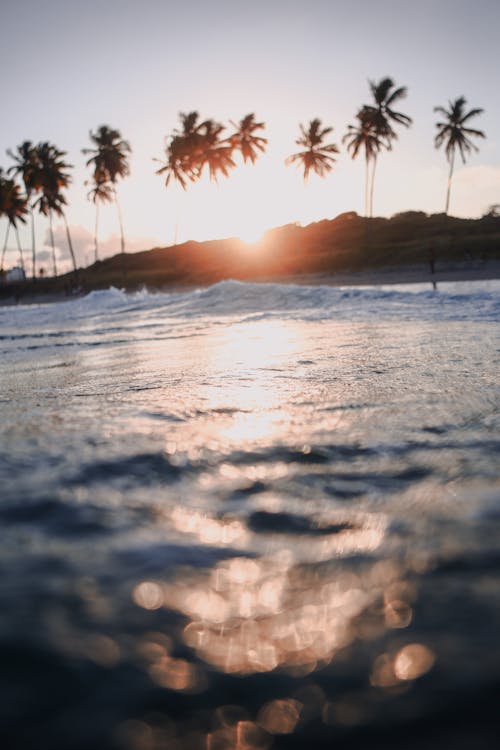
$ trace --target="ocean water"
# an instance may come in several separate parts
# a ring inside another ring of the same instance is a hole
[[[226,282],[201,290],[173,294],[106,290],[64,303],[0,308],[0,715],[2,748],[66,750],[246,750],[270,748],[497,748],[500,725],[500,409],[499,357],[500,282],[487,282],[378,288],[344,288]]]

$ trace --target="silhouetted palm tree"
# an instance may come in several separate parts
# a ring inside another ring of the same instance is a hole
[[[154,159],[163,165],[155,173],[159,175],[165,175],[165,183],[167,187],[172,179],[178,182],[181,187],[186,191],[188,181],[195,182],[201,175],[200,161],[203,153],[201,142],[202,138],[201,132],[206,123],[198,123],[199,116],[198,112],[194,111],[187,114],[183,113],[178,114],[182,125],[182,130],[174,129],[173,134],[165,139],[165,161]]]
[[[89,136],[95,148],[81,150],[83,154],[91,154],[91,158],[87,162],[87,166],[93,165],[94,184],[97,189],[94,193],[94,201],[97,206],[99,200],[108,200],[111,190],[117,210],[119,222],[121,243],[121,252],[125,253],[125,244],[122,214],[116,188],[117,179],[127,177],[130,172],[128,158],[131,152],[131,148],[128,142],[122,139],[120,131],[111,128],[106,125],[101,125],[94,134],[91,130]]]
[[[370,180],[370,165],[374,165],[378,154],[382,148],[390,148],[390,143],[377,133],[371,114],[365,106],[357,113],[358,125],[348,125],[348,129],[346,134],[341,141],[347,144],[347,149],[351,154],[352,159],[356,158],[361,149],[364,149],[365,159],[365,191],[364,210],[365,216],[371,215],[370,210],[369,190]]]
[[[20,264],[24,272],[24,258],[18,230],[18,222],[25,223],[28,210],[26,197],[21,194],[20,189],[13,179],[6,178],[0,168],[0,216],[4,215],[7,218],[8,222],[1,259],[0,268],[3,270],[4,261],[10,227],[14,227],[20,258]]]
[[[57,275],[57,271],[53,230],[53,214],[60,216],[64,222],[68,245],[76,278],[78,273],[70,232],[64,208],[67,203],[62,191],[68,188],[71,182],[71,178],[67,170],[73,166],[63,161],[67,153],[60,150],[48,142],[43,142],[36,145],[40,166],[40,196],[35,203],[41,213],[49,218],[49,222],[53,257],[54,275]]]
[[[479,151],[476,145],[470,140],[470,136],[485,138],[484,132],[466,127],[466,123],[473,117],[482,114],[484,110],[479,108],[473,109],[468,112],[465,111],[466,99],[462,96],[449,103],[449,109],[442,107],[435,107],[434,111],[443,115],[447,120],[435,124],[438,130],[435,140],[435,147],[440,148],[444,143],[446,156],[450,165],[447,187],[445,214],[447,214],[449,209],[451,186],[456,152],[457,148],[465,165],[466,155],[473,151]]]
[[[174,129],[173,134],[165,139],[165,161],[157,160],[161,165],[156,174],[165,176],[165,186],[169,185],[171,180],[176,180],[185,191],[189,182],[196,182],[202,175],[204,168],[207,167],[210,179],[217,182],[220,173],[227,178],[231,169],[236,166],[232,156],[235,146],[230,138],[222,138],[225,126],[211,119],[200,122],[198,112],[194,111],[187,114],[180,112],[181,129]]]
[[[395,82],[389,77],[384,77],[379,83],[369,82],[370,89],[375,103],[362,107],[363,116],[371,125],[378,137],[384,141],[389,151],[392,147],[392,142],[397,139],[397,134],[391,123],[396,123],[408,127],[412,124],[412,119],[408,116],[393,109],[393,104],[407,96],[407,87],[395,88]],[[373,160],[370,193],[370,216],[373,215],[373,201],[375,174],[378,154],[375,154]]]
[[[229,140],[233,148],[240,152],[245,163],[249,160],[253,165],[258,157],[258,151],[264,152],[268,142],[266,138],[256,135],[255,131],[266,128],[264,122],[255,122],[255,115],[252,113],[247,115],[237,124],[230,120],[231,125],[235,128],[235,132],[230,136]]]
[[[97,262],[99,258],[98,247],[99,225],[99,203],[112,202],[114,198],[114,193],[112,187],[109,182],[105,181],[104,175],[100,174],[99,170],[95,169],[93,175],[93,180],[92,187],[88,194],[88,198],[95,204],[95,219],[94,242],[94,262]],[[85,184],[88,185],[87,181]]]
[[[35,233],[34,212],[32,203],[32,199],[39,189],[39,162],[36,147],[29,141],[25,141],[17,147],[17,152],[7,149],[7,154],[15,161],[15,165],[8,170],[9,174],[20,175],[23,182],[31,219],[32,249],[32,273],[33,279],[36,279],[36,252]]]
[[[304,149],[288,157],[285,162],[287,166],[291,164],[296,163],[303,167],[304,171],[304,180],[306,181],[311,170],[323,178],[332,168],[337,159],[332,155],[340,152],[336,144],[324,144],[324,139],[334,129],[331,127],[322,128],[321,120],[316,118],[311,121],[307,132],[302,124],[300,126],[301,136],[294,142]]]

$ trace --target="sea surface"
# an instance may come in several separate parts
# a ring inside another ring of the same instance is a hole
[[[500,729],[500,281],[362,289],[230,282],[176,294],[105,290],[63,303],[0,308],[0,747],[28,750],[261,750],[268,748],[474,748],[497,748]]]

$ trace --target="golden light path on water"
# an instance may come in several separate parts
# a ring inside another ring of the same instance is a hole
[[[384,545],[387,520],[382,513],[351,512],[311,501],[308,507],[315,535],[260,534],[234,513],[217,513],[204,505],[179,503],[159,513],[159,520],[182,537],[202,545],[238,550],[238,556],[215,563],[209,570],[183,566],[174,577],[145,579],[137,583],[132,592],[133,603],[146,610],[174,610],[185,618],[181,639],[199,660],[174,657],[171,638],[156,632],[144,637],[140,649],[145,669],[157,685],[182,692],[204,692],[210,669],[233,675],[250,675],[281,670],[294,677],[310,676],[334,662],[341,652],[359,641],[371,641],[392,630],[403,630],[411,623],[417,592],[406,563],[377,559],[377,551]],[[251,451],[287,440],[297,444],[304,457],[311,448],[300,441],[304,412],[298,418],[293,406],[300,396],[303,401],[315,384],[300,383],[300,359],[309,331],[304,324],[272,320],[241,323],[211,331],[199,339],[197,354],[203,370],[211,372],[197,395],[211,419],[200,418],[199,427],[205,445]],[[272,735],[292,733],[308,711],[306,696],[288,695],[263,704],[257,716],[250,717],[237,707],[220,707],[215,729],[204,738],[206,749],[268,747]],[[375,657],[369,679],[374,688],[387,689],[410,683],[431,669],[436,657],[424,644],[398,642],[398,646]],[[277,460],[269,466],[223,462],[214,474],[203,474],[198,480],[204,492],[220,481],[257,480],[288,475],[291,467]],[[356,706],[332,703],[318,690],[314,697],[325,724],[357,723]],[[181,427],[166,443],[166,452],[173,457],[191,440],[191,457],[199,454],[201,436],[183,439]],[[287,500],[265,491],[253,507],[264,512],[287,511]],[[350,342],[348,327],[339,327],[331,343],[333,355]],[[328,418],[341,432],[348,431],[352,413],[347,412]],[[352,554],[374,556],[357,570],[341,563]],[[281,377],[291,361],[295,364],[296,380]],[[318,430],[326,428],[319,418]],[[223,373],[232,373],[223,383]]]

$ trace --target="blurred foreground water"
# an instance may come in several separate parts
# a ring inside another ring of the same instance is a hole
[[[223,283],[202,291],[173,294],[98,292],[63,304],[0,309],[0,571],[0,715],[2,748],[69,750],[216,750],[280,748],[498,748],[500,685],[500,487],[499,282],[373,289]]]

